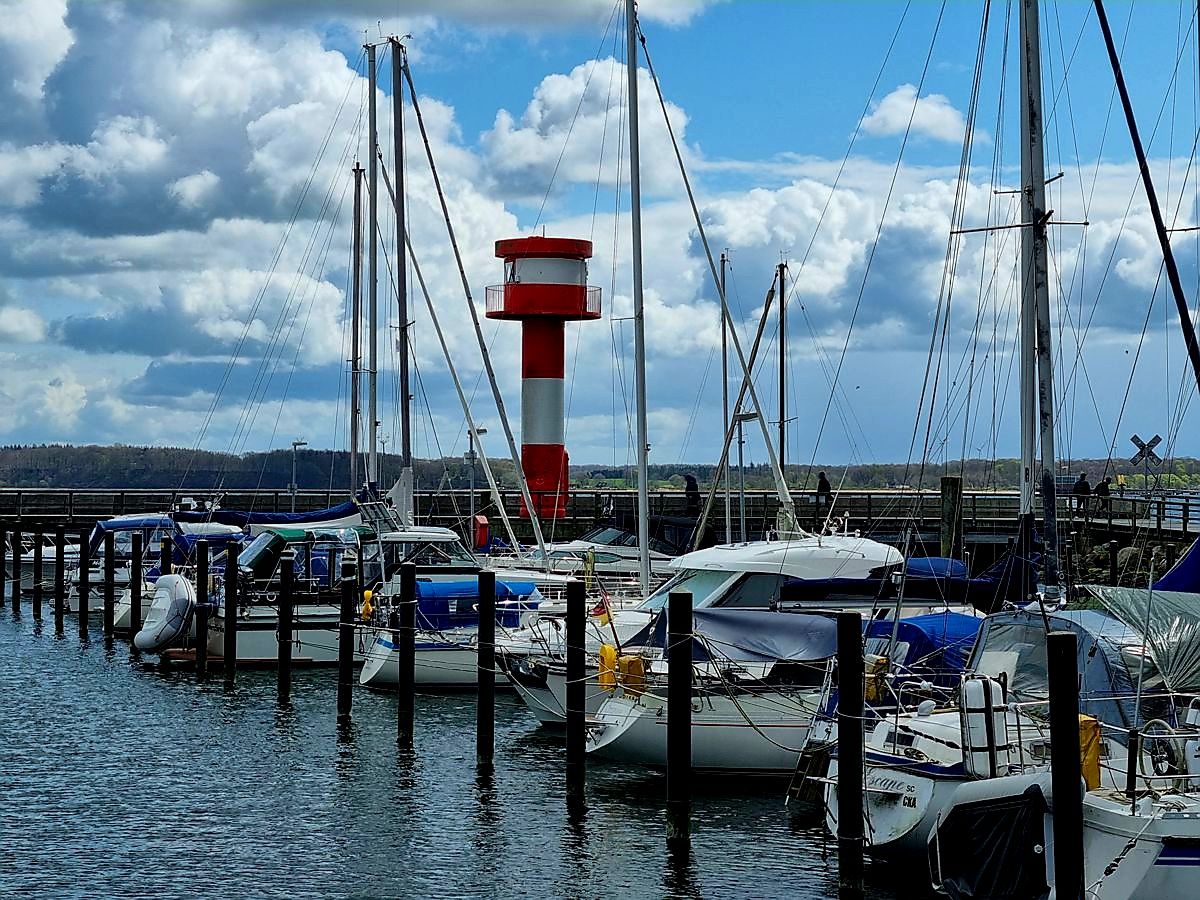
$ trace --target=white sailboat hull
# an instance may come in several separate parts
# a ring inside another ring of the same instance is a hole
[[[475,643],[476,628],[464,628],[444,633],[452,640],[431,640],[430,636],[418,633],[415,650],[414,681],[418,687],[453,689],[476,688],[478,675],[477,650]],[[395,688],[399,682],[399,656],[392,633],[385,629],[378,629],[370,643],[359,679],[361,684],[373,688]],[[502,672],[497,670],[494,677],[497,685],[507,685],[507,680]]]

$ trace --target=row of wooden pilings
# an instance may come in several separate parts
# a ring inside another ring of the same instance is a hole
[[[1082,885],[1082,815],[1076,639],[1072,632],[1052,632],[1047,636],[1054,816],[1054,863],[1060,896],[1078,896],[1069,885]],[[839,893],[846,898],[860,896],[863,889],[864,826],[862,811],[864,784],[864,665],[861,615],[850,610],[837,615],[838,701],[838,825]],[[692,594],[672,591],[668,598],[666,836],[670,851],[686,854],[690,846],[693,661]],[[586,635],[588,607],[583,581],[571,581],[567,587],[566,646],[566,798],[569,811],[577,814],[585,808],[586,758]],[[495,573],[480,571],[478,593],[476,762],[479,772],[492,773],[495,753],[496,595]],[[416,565],[403,564],[400,573],[400,597],[390,624],[398,653],[397,742],[402,751],[414,749],[415,713]],[[338,722],[348,722],[352,714],[354,653],[360,591],[355,563],[344,562],[341,571],[336,708]],[[277,665],[279,698],[286,702],[292,687],[292,637],[295,595],[292,552],[281,558],[278,602]],[[195,668],[198,679],[208,676],[209,544],[201,538],[195,546],[196,621]],[[104,536],[103,622],[105,636],[114,635],[115,553],[113,534]],[[77,616],[80,638],[88,638],[89,532],[80,534]],[[56,634],[63,634],[65,599],[64,530],[56,529],[53,604]],[[131,549],[131,632],[141,622],[142,535],[134,531]],[[237,614],[225,615],[222,666],[227,684],[235,682],[237,669]],[[228,546],[224,582],[224,610],[239,609],[237,546]],[[34,543],[32,610],[35,618],[42,617],[43,545],[40,533]],[[21,614],[21,533],[13,530],[13,614]],[[160,547],[159,575],[171,574],[174,548],[169,538]],[[10,533],[0,528],[0,572]]]

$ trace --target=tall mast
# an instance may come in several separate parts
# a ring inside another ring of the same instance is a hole
[[[377,355],[378,345],[377,296],[378,268],[377,251],[378,241],[377,199],[378,195],[378,143],[376,97],[377,80],[376,63],[376,47],[367,43],[368,88],[369,169],[368,190],[368,442],[367,480],[373,491],[378,488],[378,461]]]
[[[1023,411],[1028,413],[1029,421],[1022,421],[1022,512],[1025,504],[1027,491],[1032,494],[1034,461],[1032,451],[1033,429],[1037,429],[1040,438],[1044,552],[1043,580],[1048,592],[1057,595],[1059,584],[1058,549],[1056,510],[1053,373],[1048,279],[1047,214],[1046,210],[1039,25],[1037,0],[1022,0],[1020,16],[1021,35],[1022,155],[1022,331],[1023,389]],[[1036,364],[1036,396],[1034,390],[1034,360]],[[1031,330],[1036,341],[1028,344]],[[1035,395],[1038,409],[1033,409]],[[1032,495],[1028,509],[1032,512]]]
[[[779,417],[778,423],[779,431],[779,466],[786,482],[786,425],[787,419],[786,390],[787,352],[786,287],[785,279],[786,263],[780,262],[777,268],[777,273],[779,292],[779,379],[778,393]]]
[[[643,595],[648,595],[650,580],[648,505],[648,436],[642,257],[640,192],[640,169],[637,78],[638,74],[638,57],[636,37],[637,25],[635,0],[626,0],[628,101],[629,109],[630,187],[632,246],[637,442],[638,492],[638,530],[640,583]]]
[[[392,56],[392,78],[394,181],[394,205],[396,221],[396,280],[398,304],[398,379],[401,427],[400,518],[405,525],[413,525],[413,486],[411,432],[411,396],[409,378],[409,337],[410,317],[408,308],[404,153],[403,132],[403,74],[405,49],[397,38],[389,37]]]
[[[727,337],[727,326],[723,314],[721,320],[723,428],[728,430],[730,421]],[[716,478],[724,478],[725,542],[731,542],[732,528],[731,489],[729,477],[729,466],[727,460],[725,464],[717,469]],[[727,254],[723,251],[720,258],[720,291],[723,298],[726,292],[726,278]]]
[[[358,489],[359,438],[361,361],[362,243],[362,183],[364,170],[356,160],[353,170],[354,181],[352,274],[350,388],[350,483],[352,496]]]

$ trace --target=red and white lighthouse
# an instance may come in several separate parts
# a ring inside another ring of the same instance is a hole
[[[522,466],[539,518],[560,518],[566,515],[568,483],[568,456],[564,443],[564,322],[600,318],[600,288],[587,286],[587,261],[593,253],[591,241],[561,238],[531,237],[496,241],[495,255],[504,259],[504,284],[486,288],[486,315],[490,318],[522,321]],[[528,518],[528,511],[522,504],[521,515]]]

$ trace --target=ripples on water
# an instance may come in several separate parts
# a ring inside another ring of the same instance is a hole
[[[27,603],[20,618],[0,612],[0,895],[176,896],[190,893],[239,897],[336,895],[431,897],[836,897],[836,865],[818,822],[793,817],[783,805],[781,787],[708,786],[693,804],[693,851],[687,864],[668,862],[665,850],[662,777],[589,759],[586,815],[570,823],[566,811],[561,737],[538,727],[512,695],[498,694],[495,774],[491,780],[477,778],[474,763],[474,697],[418,696],[416,752],[409,758],[396,751],[394,699],[356,688],[352,727],[335,725],[335,678],[333,670],[296,671],[290,705],[278,704],[274,673],[239,672],[236,688],[226,691],[219,671],[203,684],[187,673],[161,671],[132,655],[126,641],[80,643],[73,618],[67,617],[65,638],[54,637],[52,619],[34,623]],[[883,884],[896,873],[875,871],[871,878]],[[892,896],[875,885],[873,897]]]

